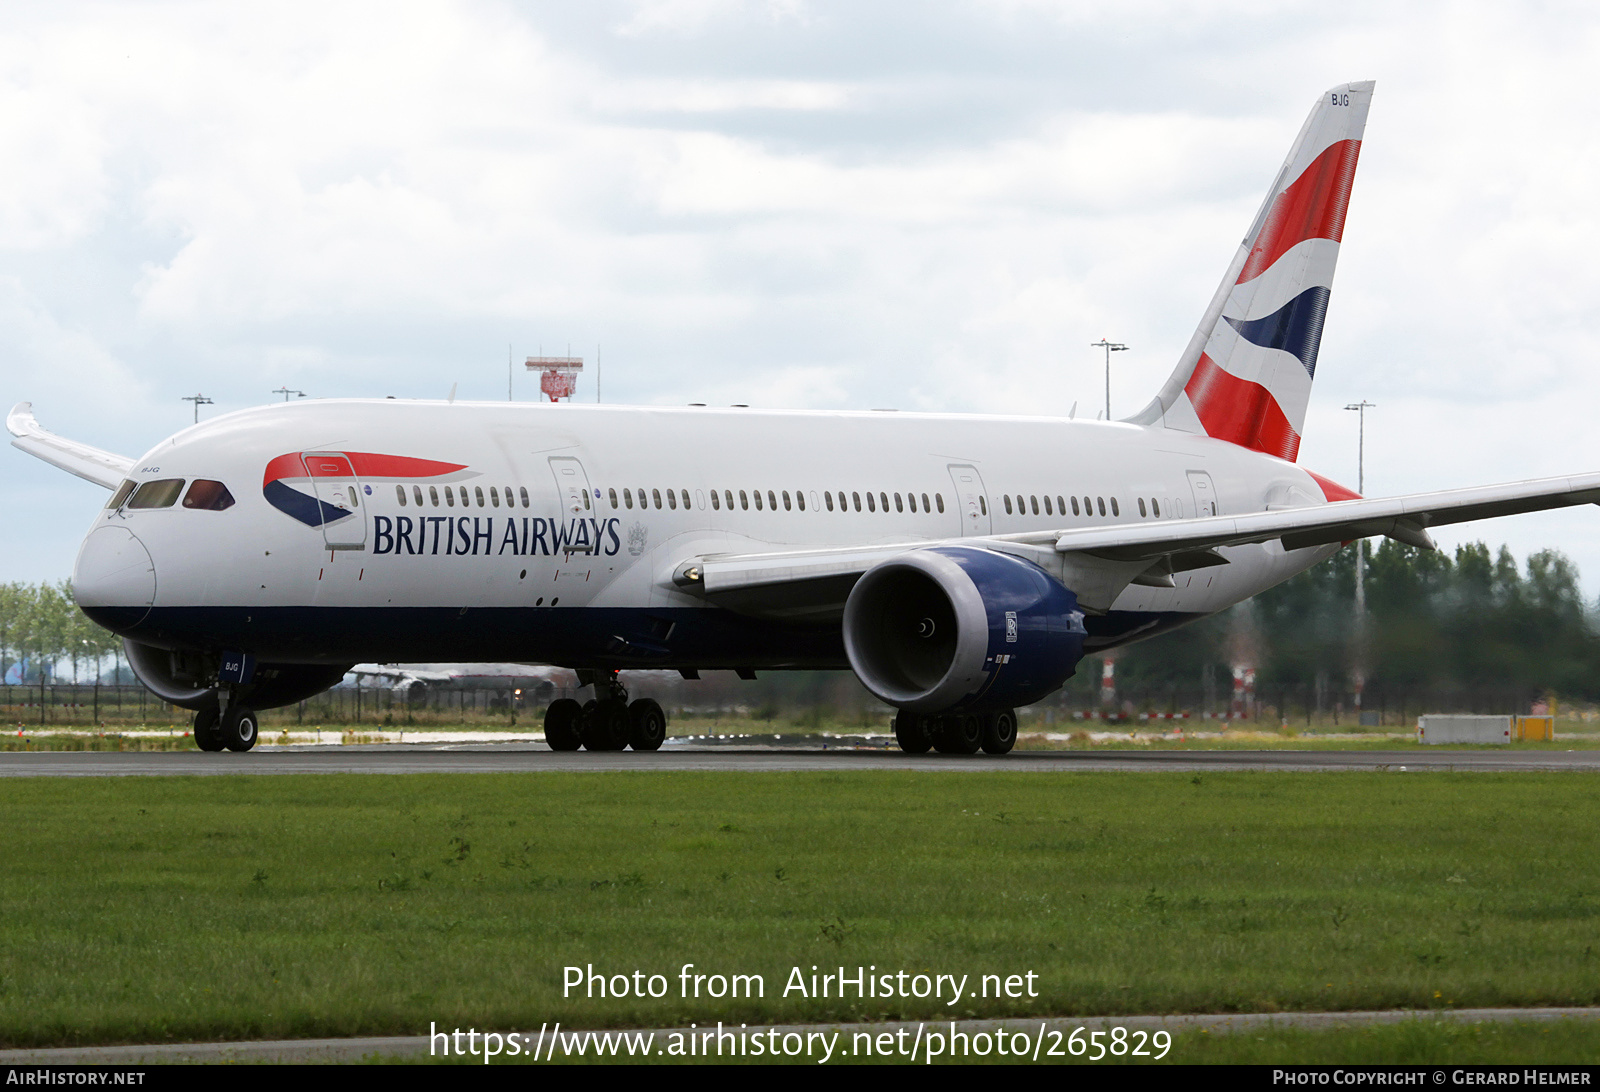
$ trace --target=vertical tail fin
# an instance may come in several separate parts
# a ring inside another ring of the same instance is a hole
[[[1349,198],[1374,84],[1367,81],[1342,85],[1324,93],[1311,112],[1178,365],[1154,400],[1130,421],[1202,434],[1294,461],[1297,454]]]

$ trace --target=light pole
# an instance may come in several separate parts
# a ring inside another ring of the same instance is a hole
[[[213,404],[213,400],[201,394],[198,394],[194,396],[184,396],[179,400],[191,401],[194,405],[194,423],[198,424],[198,409],[201,404]]]
[[[1365,539],[1358,539],[1355,575],[1355,637],[1356,641],[1355,694],[1355,705],[1357,716],[1357,727],[1360,727],[1366,651],[1365,642],[1365,615],[1364,570]],[[1358,412],[1358,493],[1364,495],[1364,414],[1366,408],[1375,408],[1375,404],[1363,401],[1347,405],[1344,410]]]
[[[285,386],[273,390],[271,393],[278,393],[283,394],[285,402],[288,402],[291,394],[301,398],[307,397],[304,391],[292,390]]]
[[[1111,418],[1110,381],[1110,366],[1109,361],[1110,353],[1114,351],[1127,351],[1129,346],[1119,343],[1113,343],[1103,338],[1100,342],[1091,343],[1091,347],[1103,347],[1105,351],[1105,418],[1108,422]]]

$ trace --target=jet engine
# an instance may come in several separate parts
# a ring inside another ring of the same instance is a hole
[[[843,619],[843,637],[850,664],[865,687],[886,703],[916,713],[937,713],[959,709],[1009,708],[1039,700],[1071,677],[1083,652],[1085,629],[1075,594],[1035,565],[1018,557],[983,549],[955,546],[914,550],[883,561],[862,575],[847,598]]]
[[[124,638],[123,644],[130,668],[143,684],[159,698],[176,706],[196,710],[216,707],[217,657],[194,651],[170,651]],[[256,664],[250,684],[236,688],[238,699],[256,709],[270,708],[291,704],[318,694],[338,683],[351,665],[291,664]]]

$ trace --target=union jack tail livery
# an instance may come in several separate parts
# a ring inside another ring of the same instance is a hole
[[[1374,83],[1366,81],[1338,86],[1323,94],[1310,114],[1175,371],[1152,403],[1130,421],[1209,436],[1292,461],[1297,455],[1350,194]]]

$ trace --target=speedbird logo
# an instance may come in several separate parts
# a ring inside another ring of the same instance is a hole
[[[273,507],[311,527],[331,525],[352,516],[357,505],[356,494],[362,483],[376,480],[407,481],[428,478],[436,479],[467,469],[466,465],[402,456],[356,452],[326,453],[291,453],[278,456],[267,464],[263,481],[263,496]]]

